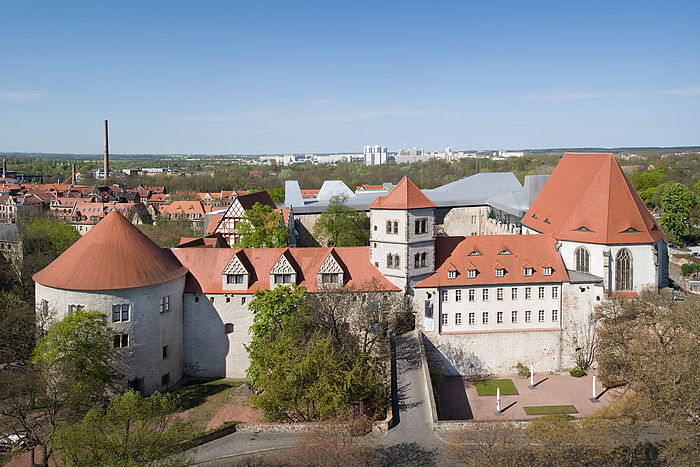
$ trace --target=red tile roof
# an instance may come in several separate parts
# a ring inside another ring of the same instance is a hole
[[[183,276],[187,271],[169,251],[161,248],[135,227],[117,211],[112,211],[101,221],[55,260],[33,276],[35,282],[49,287],[72,290],[109,290],[133,288],[163,283]]]
[[[291,256],[291,263],[299,266],[297,280],[298,284],[305,287],[310,292],[318,292],[317,281],[318,270],[328,256],[333,251],[344,267],[346,273],[344,290],[369,290],[400,291],[397,287],[390,283],[369,261],[369,247],[341,247],[337,248],[267,248],[245,249],[205,249],[195,248],[173,249],[173,253],[190,272],[187,277],[186,293],[251,293],[257,290],[270,288],[270,271],[283,253]],[[222,290],[222,272],[234,255],[241,253],[255,272],[248,289],[239,291]]]
[[[408,209],[433,208],[437,206],[422,193],[412,181],[405,176],[387,195],[378,197],[369,206],[370,209],[399,209],[404,210]]]
[[[652,243],[662,238],[663,234],[634,188],[627,178],[612,154],[584,154],[566,153],[559,163],[522,220],[522,224],[541,233],[552,233],[558,239],[579,242],[605,244],[627,244]]]
[[[555,248],[555,239],[550,235],[488,235],[490,236],[436,237],[436,272],[419,283],[416,287],[430,287],[505,284],[560,282],[568,281],[568,275],[560,256]],[[477,269],[476,278],[468,278],[467,269]],[[524,276],[525,267],[533,267],[532,276]],[[551,276],[544,276],[543,267],[552,267]],[[449,270],[457,270],[456,279],[448,279]],[[496,268],[506,269],[502,277],[496,277]],[[481,254],[469,256],[476,250]],[[499,254],[505,251],[511,254]]]

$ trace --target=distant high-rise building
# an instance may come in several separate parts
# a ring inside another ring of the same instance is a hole
[[[365,165],[376,165],[385,164],[387,161],[387,147],[376,145],[372,146],[364,146],[364,161]]]

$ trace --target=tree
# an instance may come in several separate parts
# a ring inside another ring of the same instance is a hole
[[[47,466],[54,449],[54,435],[60,421],[69,422],[82,415],[89,406],[104,399],[104,391],[111,378],[111,374],[108,370],[110,354],[111,335],[105,315],[91,311],[76,310],[50,328],[33,353],[30,366],[22,365],[5,365],[0,372],[0,425],[16,433],[24,433],[27,444],[31,451],[33,465],[37,447],[41,453],[41,461],[38,465]]]
[[[0,292],[0,365],[28,361],[36,342],[35,325],[36,327],[34,308],[12,292]]]
[[[188,465],[185,454],[177,454],[179,446],[194,434],[192,426],[173,415],[178,406],[177,398],[170,394],[161,394],[157,392],[145,398],[133,390],[130,390],[112,400],[106,409],[92,409],[84,417],[79,425],[62,425],[57,432],[57,444],[63,455],[66,463],[73,466],[92,466],[99,465],[122,466],[145,466],[154,465],[165,466]]]
[[[198,233],[194,230],[192,221],[186,219],[168,220],[161,216],[158,216],[152,225],[146,224],[142,224],[137,226],[141,231],[162,248],[169,248],[176,247],[180,242],[181,238],[186,237],[199,237]]]
[[[243,219],[239,224],[238,230],[241,238],[240,244],[236,245],[245,248],[270,248],[287,247],[289,240],[289,231],[283,224],[281,215],[273,210],[271,206],[261,204],[256,202],[253,207],[245,212]]]
[[[688,220],[690,212],[697,202],[697,198],[685,185],[675,182],[669,184],[664,190],[661,199],[661,205],[663,213],[660,223],[662,228],[666,233],[675,237],[676,241],[681,241],[681,237],[685,235],[688,231]]]
[[[629,388],[635,395],[634,403],[628,409],[641,413],[644,420],[662,425],[669,436],[663,447],[662,457],[682,463],[693,463],[700,455],[700,395],[697,389],[700,384],[700,369],[697,364],[698,346],[700,339],[700,299],[690,295],[675,301],[672,295],[649,289],[643,291],[636,300],[609,300],[597,308],[597,317],[600,322],[598,353],[599,373],[603,381],[610,382],[623,379],[629,382]]]
[[[597,333],[595,315],[591,312],[583,322],[572,322],[567,329],[567,337],[571,352],[571,355],[576,363],[576,367],[582,370],[587,370],[594,364],[596,356],[597,340]]]
[[[282,330],[288,318],[296,311],[304,305],[305,288],[296,286],[278,286],[273,290],[257,290],[248,308],[254,313],[253,322],[249,330],[251,337],[251,342],[247,349],[251,353],[274,339]],[[252,384],[257,385],[259,376],[264,369],[257,360],[252,360],[246,373]]]
[[[252,338],[248,348],[250,364],[246,374],[259,391],[254,397],[254,405],[262,410],[267,418],[291,421],[309,421],[338,416],[347,411],[351,401],[364,401],[367,413],[377,414],[383,410],[384,394],[383,374],[378,360],[362,352],[355,342],[345,339],[336,339],[315,321],[313,306],[305,296],[302,288],[278,287],[273,291],[258,291],[249,308],[255,313],[253,325],[250,330]]]
[[[347,196],[341,194],[332,197],[329,206],[320,216],[314,227],[314,235],[319,241],[319,243],[329,246],[364,246],[368,244],[369,240],[368,218],[364,212],[357,211],[347,206]]]

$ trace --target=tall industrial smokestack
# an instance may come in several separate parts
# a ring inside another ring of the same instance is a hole
[[[108,130],[108,120],[105,120],[104,125],[104,179],[106,180],[109,176],[109,153]]]
[[[6,163],[6,159],[4,157],[2,160],[2,177],[5,178],[7,177]]]
[[[71,171],[72,169],[71,176],[71,184],[74,185],[76,184],[76,168],[75,163],[72,163],[71,166]]]

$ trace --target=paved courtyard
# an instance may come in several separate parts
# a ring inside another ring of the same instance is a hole
[[[519,395],[501,395],[501,404],[502,416],[494,415],[496,407],[496,396],[479,396],[473,382],[459,377],[446,377],[439,389],[441,412],[440,420],[493,420],[516,419],[520,420],[536,418],[540,415],[527,415],[523,408],[527,406],[562,405],[574,405],[579,414],[571,414],[580,417],[590,415],[607,404],[615,397],[621,393],[620,389],[606,390],[598,380],[596,392],[601,402],[595,403],[590,401],[592,394],[592,374],[577,379],[567,374],[535,374],[534,381],[537,389],[529,389],[530,379],[509,375],[494,376],[490,379],[512,379]]]

